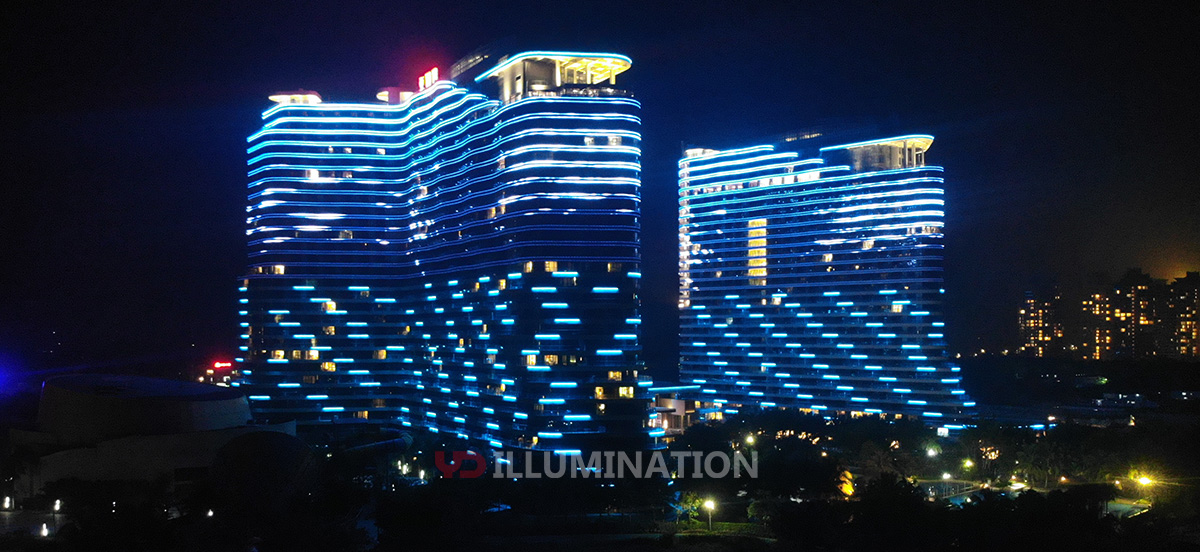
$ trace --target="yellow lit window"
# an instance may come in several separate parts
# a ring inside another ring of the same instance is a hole
[[[622,381],[622,373],[619,371],[608,371],[608,379],[611,381]]]
[[[606,399],[604,387],[596,386],[594,389],[594,398],[599,399]]]
[[[327,361],[320,364],[320,370],[327,372],[336,372],[336,363]]]
[[[498,282],[498,289],[503,290],[507,289],[506,288],[506,279],[500,279]]]
[[[528,273],[532,272],[534,263],[532,261],[528,261],[524,264],[523,271],[523,272]]]
[[[862,243],[862,249],[866,250],[871,249],[873,248],[875,244],[875,240],[864,240]]]
[[[618,394],[620,398],[634,398],[634,387],[630,386],[623,386],[618,388]]]
[[[525,355],[525,362],[527,366],[537,365],[537,355],[529,354],[531,355]]]
[[[291,358],[295,360],[301,360],[303,353],[304,355],[304,351],[298,350],[292,350],[291,353]]]
[[[386,407],[386,400],[381,398],[376,398],[378,399],[373,399],[372,403],[372,407],[378,408],[382,408]]]
[[[285,274],[285,265],[273,265],[271,273],[277,275],[281,275]]]
[[[274,359],[286,359],[286,351],[282,350],[273,350],[271,358]]]
[[[306,353],[306,360],[319,360],[320,356],[320,351],[316,350],[307,350]]]
[[[833,258],[833,254],[829,253],[827,253],[822,255],[822,261],[825,262],[832,262]]]
[[[332,301],[328,301],[323,304],[323,310],[326,312],[333,311],[337,311],[337,306],[336,302]]]
[[[903,305],[901,304],[893,304],[892,307],[891,311],[894,313],[902,313],[903,311]]]
[[[380,360],[386,359],[387,357],[387,352],[384,348],[380,350],[376,350],[374,354],[374,358]]]
[[[336,330],[335,326],[326,326],[322,328],[325,335],[334,335],[336,334]]]
[[[548,354],[544,356],[544,363],[551,366],[559,364],[559,356],[557,355]]]
[[[546,272],[553,272],[558,270],[558,263],[555,261],[546,261],[544,264]]]
[[[369,412],[367,411],[357,411],[354,413],[354,417],[358,419],[368,419],[369,417]]]

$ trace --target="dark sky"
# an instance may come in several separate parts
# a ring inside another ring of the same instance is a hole
[[[414,82],[430,66],[446,69],[459,56],[488,42],[512,35],[558,49],[604,48],[630,55],[635,65],[620,81],[643,102],[646,323],[667,336],[675,323],[675,164],[682,145],[747,146],[769,136],[818,124],[875,126],[883,131],[932,133],[937,137],[928,159],[947,168],[947,244],[948,332],[954,350],[1008,345],[1015,336],[1015,308],[1024,288],[1049,279],[1075,286],[1093,272],[1140,266],[1160,278],[1200,269],[1200,192],[1194,169],[1198,133],[1196,10],[1186,4],[911,2],[547,2],[347,2],[30,3],[5,17],[3,256],[6,281],[0,325],[0,360],[6,369],[41,369],[228,356],[235,346],[235,279],[244,265],[245,136],[254,130],[271,91],[301,87],[319,91],[327,100],[369,100],[379,86]],[[651,365],[668,367],[673,348],[651,350]]]

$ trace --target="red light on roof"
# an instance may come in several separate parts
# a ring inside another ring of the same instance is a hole
[[[218,369],[221,368],[227,368],[232,367],[232,363],[230,362],[223,362],[217,361],[219,362],[214,362],[213,367]]]

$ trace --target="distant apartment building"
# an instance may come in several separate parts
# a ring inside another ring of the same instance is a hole
[[[1019,312],[1019,327],[1021,335],[1021,345],[1018,351],[1022,355],[1041,357],[1057,356],[1065,350],[1064,331],[1059,309],[1062,300],[1056,289],[1048,299],[1041,299],[1032,291],[1026,293],[1025,300]]]
[[[1200,358],[1200,331],[1197,327],[1197,314],[1200,310],[1200,273],[1192,272],[1169,283],[1165,280],[1155,279],[1137,269],[1131,269],[1113,285],[1091,291],[1082,301],[1079,319],[1066,333],[1074,336],[1070,348],[1081,358],[1087,360],[1137,359],[1160,357],[1190,359]]]

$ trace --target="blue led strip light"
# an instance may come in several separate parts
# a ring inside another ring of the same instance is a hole
[[[959,369],[946,357],[941,307],[944,212],[942,168],[924,164],[924,154],[934,139],[926,135],[912,135],[833,146],[809,152],[779,151],[771,144],[725,151],[695,150],[679,162],[681,365],[684,396],[716,405],[709,415],[740,405],[801,408],[817,413],[902,414],[945,425],[970,414],[973,404],[960,387]]]
[[[374,423],[424,429],[481,446],[585,451],[599,438],[650,447],[653,440],[646,429],[649,380],[640,370],[639,317],[640,105],[623,93],[603,87],[588,95],[547,92],[504,102],[443,80],[395,105],[346,103],[280,104],[263,113],[263,127],[248,138],[247,234],[249,270],[240,287],[241,364],[256,417],[268,422],[295,419],[303,430],[336,421]]]

